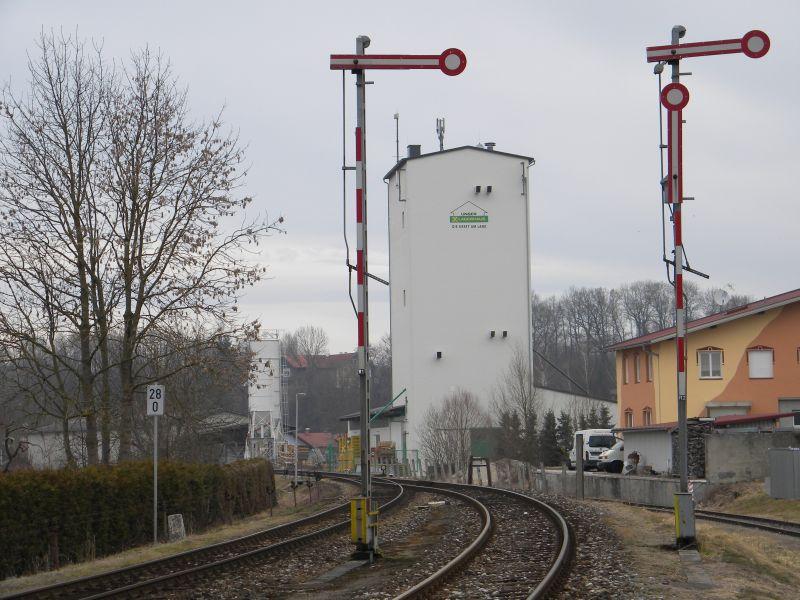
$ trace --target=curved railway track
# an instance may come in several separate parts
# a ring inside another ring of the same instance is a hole
[[[242,537],[96,575],[27,591],[4,597],[7,600],[50,598],[65,599],[95,599],[111,597],[147,597],[156,592],[189,582],[200,582],[211,575],[286,549],[290,547],[302,545],[326,535],[346,529],[350,521],[341,517],[349,510],[349,502],[345,502],[307,517]],[[405,494],[404,486],[391,482],[381,482],[380,486],[394,488],[395,494],[380,508],[384,511],[391,510],[401,502]],[[344,482],[355,483],[350,477],[331,477]],[[300,534],[287,538],[287,534],[294,533]]]
[[[504,598],[524,598],[530,600],[542,598],[555,591],[567,576],[575,547],[575,541],[570,526],[560,513],[546,503],[513,491],[472,485],[398,480],[410,489],[453,496],[475,508],[483,523],[480,532],[470,544],[445,565],[422,581],[396,596],[394,600],[404,600],[429,596],[436,590],[445,586],[449,589],[459,591],[469,597],[485,595],[480,590],[490,589]],[[484,549],[492,556],[483,562],[479,555]]]
[[[375,496],[387,500],[381,507],[382,514],[395,508],[413,492],[445,495],[472,509],[480,520],[479,529],[471,528],[470,539],[460,551],[437,570],[406,589],[395,592],[394,600],[443,596],[521,598],[529,600],[547,597],[556,593],[568,578],[577,543],[570,524],[556,509],[541,500],[510,490],[470,485],[400,479],[374,478]],[[328,535],[345,531],[350,523],[345,514],[350,503],[343,503],[310,516],[243,537],[94,576],[15,594],[5,598],[70,598],[95,599],[111,597],[150,597],[174,590],[188,590],[270,556],[275,556]],[[800,524],[770,519],[702,510],[696,510],[697,518],[800,538]],[[359,479],[346,475],[324,474],[328,478],[355,484]],[[633,504],[640,507],[661,512],[672,512],[667,508]]]

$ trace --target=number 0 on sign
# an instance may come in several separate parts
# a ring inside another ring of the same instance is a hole
[[[156,384],[147,386],[146,391],[147,416],[160,416],[164,414],[165,389],[163,385],[154,385]]]

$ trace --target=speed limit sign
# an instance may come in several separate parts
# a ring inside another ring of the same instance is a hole
[[[152,384],[147,386],[146,391],[146,396],[147,416],[156,416],[163,415],[164,413],[165,390],[163,385]]]

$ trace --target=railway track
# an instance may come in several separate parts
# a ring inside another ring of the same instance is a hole
[[[329,534],[346,529],[350,523],[345,516],[350,507],[348,501],[310,516],[246,536],[112,571],[93,576],[35,589],[4,597],[8,600],[49,598],[68,599],[95,599],[113,597],[149,597],[155,593],[188,583],[199,582],[214,574],[295,546],[299,546]],[[392,489],[394,493],[382,507],[384,511],[389,510],[400,503],[405,493],[404,487],[387,481],[378,485]],[[331,477],[341,481],[356,484],[353,479],[345,477]],[[298,534],[288,538],[286,534]]]
[[[737,526],[746,527],[777,534],[800,537],[800,523],[737,514],[695,509],[695,518]],[[673,509],[669,508],[637,503],[625,503],[631,506],[641,507],[651,511],[658,512],[673,513]]]
[[[522,598],[531,600],[545,597],[557,589],[567,576],[575,546],[574,536],[566,520],[552,507],[538,500],[513,491],[472,485],[400,480],[403,485],[414,490],[449,495],[473,507],[480,516],[482,526],[478,535],[455,557],[427,578],[396,596],[394,600],[405,600],[435,595],[435,590],[440,589],[447,595],[453,592],[468,597],[483,597],[490,593],[498,594],[502,598]],[[483,560],[480,554],[485,551],[490,558]]]

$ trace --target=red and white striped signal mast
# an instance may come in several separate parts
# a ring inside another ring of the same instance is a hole
[[[668,173],[662,185],[666,184],[665,202],[671,205],[672,213],[674,244],[674,262],[670,261],[674,268],[678,419],[678,468],[680,476],[680,490],[675,499],[676,538],[679,545],[693,544],[695,536],[693,500],[688,484],[687,388],[686,373],[686,322],[683,287],[684,257],[682,234],[681,208],[683,200],[682,139],[683,110],[689,102],[689,91],[680,81],[680,61],[687,58],[725,54],[742,53],[751,58],[762,58],[770,49],[770,40],[764,32],[757,30],[750,31],[741,38],[683,44],[678,43],[687,31],[685,27],[678,25],[672,28],[671,45],[647,47],[647,62],[668,63],[671,68],[671,82],[661,90],[661,103],[668,111],[667,135]]]
[[[357,545],[356,555],[372,559],[377,551],[376,523],[377,509],[372,503],[369,451],[370,439],[370,382],[369,359],[368,283],[369,273],[367,264],[367,188],[366,165],[365,73],[366,69],[395,70],[428,69],[439,70],[449,76],[455,76],[463,72],[467,64],[466,55],[459,49],[451,48],[438,55],[389,55],[385,54],[365,55],[365,49],[370,45],[370,38],[363,35],[356,38],[356,54],[330,54],[330,70],[348,70],[356,74],[356,106],[357,122],[355,131],[356,175],[356,211],[357,233],[356,265],[357,281],[358,368],[360,399],[360,443],[361,497],[351,501],[351,531],[353,540]]]

